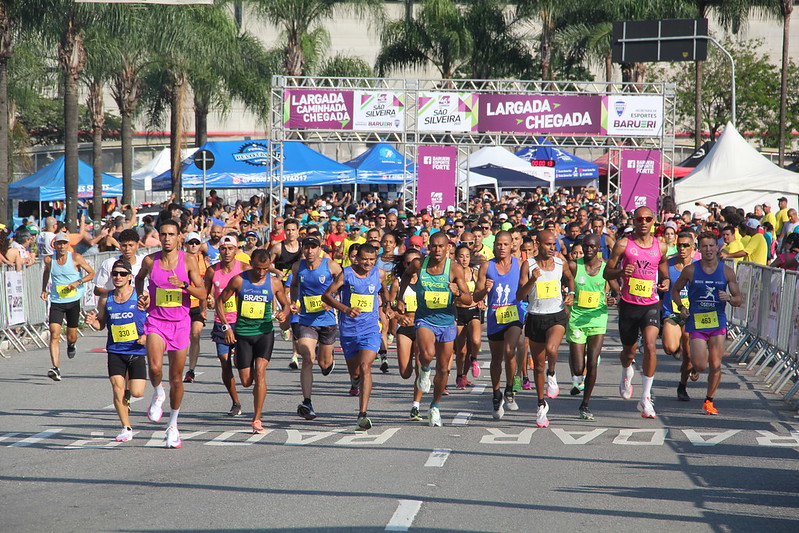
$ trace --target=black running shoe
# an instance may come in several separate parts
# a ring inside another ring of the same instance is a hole
[[[55,381],[61,381],[61,376],[60,371],[58,367],[52,367],[48,372],[48,377]]]
[[[687,392],[686,387],[686,385],[680,384],[677,388],[677,397],[679,401],[683,401],[686,402],[690,401],[690,397]]]
[[[322,375],[327,376],[332,372],[335,367],[335,360],[334,360],[329,367],[325,368],[320,367]]]
[[[76,347],[74,343],[68,343],[67,346],[67,355],[69,359],[73,359],[75,357],[76,353]]]
[[[303,403],[298,405],[297,411],[298,415],[308,420],[314,420],[317,416],[313,409],[312,405]]]

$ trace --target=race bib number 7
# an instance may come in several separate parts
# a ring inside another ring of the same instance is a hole
[[[548,281],[537,281],[535,285],[536,289],[537,299],[545,299],[554,298],[559,295],[560,287],[560,280],[550,280]]]

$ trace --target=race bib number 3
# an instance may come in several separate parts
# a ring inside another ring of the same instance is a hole
[[[654,280],[643,280],[631,277],[629,281],[629,292],[631,295],[645,298],[649,298],[653,296]]]
[[[114,343],[129,342],[135,341],[139,338],[137,327],[135,323],[127,323],[129,324],[111,325],[112,338]]]
[[[324,307],[321,299],[321,295],[315,295],[311,296],[304,296],[303,300],[305,312],[310,313],[318,313],[324,311]]]
[[[266,307],[266,303],[264,302],[243,301],[241,305],[241,316],[245,318],[254,319],[260,319],[264,318],[265,314]]]
[[[375,295],[367,295],[352,293],[350,297],[350,307],[356,307],[361,309],[361,312],[368,313],[372,313],[374,309],[374,305]]]
[[[602,295],[602,292],[592,291],[580,291],[578,294],[578,299],[577,303],[578,307],[590,309],[599,307]]]
[[[178,307],[182,306],[183,293],[182,289],[169,289],[157,288],[156,293],[156,306],[161,307]]]
[[[719,329],[719,324],[718,315],[716,311],[709,312],[703,313],[698,313],[694,315],[695,328],[699,329]]]
[[[418,308],[418,303],[417,296],[415,293],[405,294],[404,300],[405,304],[406,312],[415,312]]]
[[[447,307],[449,302],[449,297],[451,293],[443,291],[426,291],[424,295],[425,305],[430,309],[443,309]]]
[[[537,299],[545,299],[554,298],[559,295],[560,285],[560,280],[550,280],[548,281],[537,281],[535,285],[536,289]]]
[[[77,290],[73,288],[71,290],[68,285],[57,285],[56,288],[58,294],[60,298],[68,298],[77,296]]]
[[[508,324],[514,322],[520,321],[518,313],[518,309],[516,305],[509,305],[507,306],[501,306],[496,309],[496,319],[498,324]]]

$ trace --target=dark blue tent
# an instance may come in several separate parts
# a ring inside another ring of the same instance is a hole
[[[9,198],[21,200],[44,201],[62,201],[66,199],[63,155],[35,173],[9,185]],[[85,162],[78,160],[78,198],[91,198],[93,194],[93,168]],[[122,196],[122,179],[103,172],[102,177],[103,197],[113,197]]]
[[[279,184],[279,167],[270,160],[269,140],[254,140],[250,141],[213,141],[205,143],[199,150],[209,150],[214,156],[215,161],[212,167],[206,171],[206,188],[254,188],[268,186],[268,176],[270,165],[276,165],[274,169],[276,181],[275,185]],[[356,171],[325,156],[298,142],[284,142],[283,147],[283,181],[285,186],[316,186],[330,184],[354,183]],[[203,172],[194,165],[193,155],[182,162],[182,188],[187,189],[201,189],[203,185]],[[153,179],[153,190],[169,190],[172,186],[172,177],[170,169]]]
[[[415,166],[398,151],[390,145],[385,143],[377,143],[360,155],[344,164],[356,170],[356,184],[402,184],[404,180],[404,168],[407,173],[413,175]]]
[[[554,161],[555,181],[557,186],[582,185],[599,178],[599,168],[597,164],[582,159],[545,141],[536,146],[524,147],[515,154],[528,161]]]

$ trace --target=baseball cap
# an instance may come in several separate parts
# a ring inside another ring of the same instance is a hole
[[[702,213],[698,212],[694,212],[692,216],[692,219],[697,220],[702,220],[704,219],[704,215]]]
[[[254,231],[248,231],[247,233],[246,231],[245,237],[253,237],[258,238],[258,234]]]
[[[512,228],[513,227],[511,223],[510,222],[506,222],[502,224],[501,229],[505,231],[506,231]]]
[[[764,207],[769,207],[769,208],[771,207],[771,203],[769,202],[765,202],[761,205]]]
[[[219,246],[228,245],[232,245],[238,247],[239,243],[238,244],[238,240],[235,236],[231,235],[225,235],[220,239]]]
[[[508,219],[508,215],[505,213],[501,213],[498,217],[499,220],[506,220]]]
[[[426,213],[420,218],[424,221],[428,221],[432,220],[432,217],[428,214]]]
[[[785,196],[781,196],[783,197],[778,198],[778,201],[783,201],[787,202],[788,201],[786,197]]]
[[[359,231],[361,228],[362,227],[358,224],[352,223],[354,224],[350,224],[349,229],[349,231]]]
[[[308,237],[302,241],[302,245],[303,247],[307,247],[316,248],[321,246],[320,242],[317,238],[313,237]]]
[[[451,205],[450,205],[446,207],[446,212],[453,212],[455,211],[455,207]]]
[[[55,237],[53,241],[54,243],[61,242],[69,242],[69,237],[67,234],[63,233],[58,233]]]
[[[186,235],[185,242],[188,243],[194,240],[199,241],[197,242],[202,242],[201,235],[197,232],[191,232]]]
[[[753,229],[757,229],[761,226],[758,220],[751,218],[747,220],[746,220],[744,224],[749,228]]]
[[[409,244],[412,245],[422,247],[423,245],[423,241],[422,237],[418,235],[414,235],[409,238]]]
[[[677,230],[677,224],[673,221],[667,221],[664,225],[665,228],[670,228],[676,230]]]
[[[320,216],[319,212],[314,210],[310,214],[311,217],[318,217]]]

